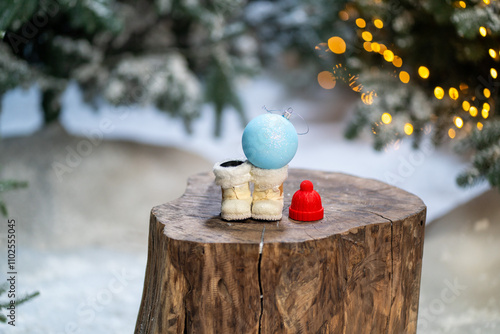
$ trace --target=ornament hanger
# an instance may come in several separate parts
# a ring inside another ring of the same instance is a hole
[[[309,131],[309,126],[307,122],[300,114],[296,113],[295,114],[293,110],[290,106],[285,110],[283,112],[280,110],[276,110],[268,109],[264,104],[263,108],[266,112],[276,114],[280,112],[282,116],[288,120],[289,120],[295,116],[298,116],[304,123],[306,127],[307,128],[305,132],[297,132],[298,135],[304,135],[308,133]]]

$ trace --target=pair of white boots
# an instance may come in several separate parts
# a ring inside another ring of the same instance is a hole
[[[280,220],[282,216],[283,204],[283,183],[286,179],[288,175],[288,165],[278,169],[263,169],[256,167],[247,161],[233,160],[220,163],[216,163],[213,169],[216,178],[214,182],[222,188],[222,198],[221,217],[225,220],[242,220],[250,218],[261,220]],[[253,197],[250,188],[251,181],[254,185]]]

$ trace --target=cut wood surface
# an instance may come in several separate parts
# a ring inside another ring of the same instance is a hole
[[[190,177],[185,195],[175,201],[154,207],[151,214],[148,259],[142,300],[136,326],[136,333],[363,333],[416,333],[416,329],[426,210],[424,203],[416,196],[397,188],[378,181],[337,173],[291,169],[284,185],[285,206],[283,218],[278,222],[259,222],[250,219],[242,222],[227,222],[220,219],[221,190],[214,182],[211,172]],[[288,208],[294,193],[305,178],[312,181],[315,189],[321,194],[326,218],[317,222],[300,223],[288,218]]]

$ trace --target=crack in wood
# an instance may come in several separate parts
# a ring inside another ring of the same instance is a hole
[[[259,245],[259,249],[258,268],[258,275],[259,291],[260,295],[259,296],[261,309],[260,307],[259,324],[259,328],[258,333],[261,334],[262,325],[263,307],[263,295],[262,280],[261,273],[262,257],[264,242],[265,227],[264,226],[262,233],[261,241]]]
[[[188,313],[186,304],[184,304],[184,327],[183,334],[187,334],[188,330]]]

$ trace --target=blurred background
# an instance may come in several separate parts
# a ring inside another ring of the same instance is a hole
[[[0,2],[0,216],[0,245],[6,250],[8,220],[16,220],[18,292],[29,294],[37,291],[41,293],[18,308],[15,328],[0,322],[0,333],[132,333],[143,289],[150,211],[153,206],[173,200],[183,194],[188,176],[210,170],[216,161],[242,157],[241,136],[246,122],[270,109],[281,111],[291,106],[297,116],[291,119],[299,133],[309,127],[309,133],[299,137],[299,149],[290,167],[342,172],[380,180],[421,196],[428,207],[418,326],[418,333],[498,333],[500,329],[500,194],[500,123],[498,100],[500,48],[500,4],[494,0],[448,1],[374,0],[336,1],[124,0],[21,0]],[[1,278],[7,271],[7,261],[0,261]],[[0,293],[0,304],[8,300],[5,293]]]

